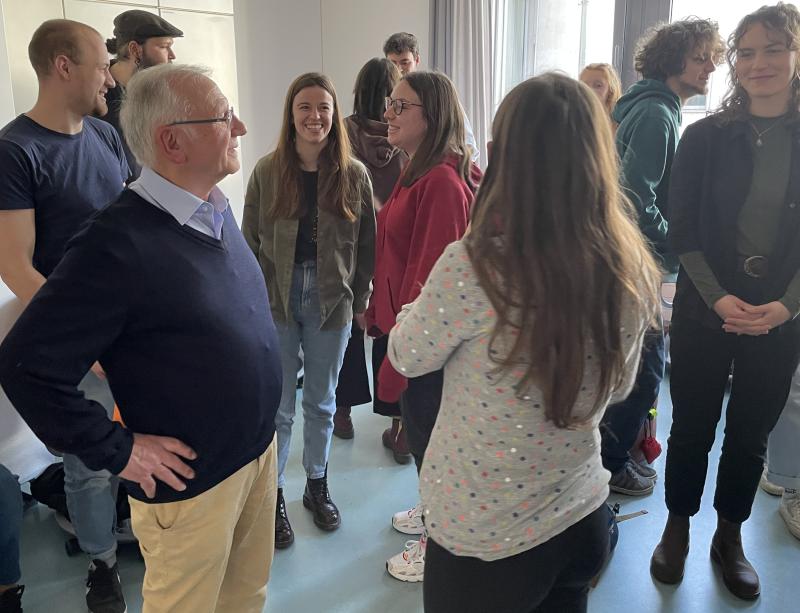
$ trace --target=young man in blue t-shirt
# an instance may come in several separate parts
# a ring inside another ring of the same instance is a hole
[[[119,137],[111,126],[89,115],[103,115],[107,110],[104,93],[115,84],[109,72],[109,59],[101,35],[89,26],[69,20],[51,20],[40,25],[29,44],[29,56],[39,81],[39,93],[35,106],[0,129],[0,248],[0,277],[16,296],[27,305],[62,258],[70,239],[96,211],[118,197],[130,173]],[[94,613],[121,613],[126,610],[116,565],[116,482],[108,471],[91,471],[76,455],[64,454],[65,486],[70,517],[80,544],[91,559],[87,584],[87,606]],[[95,364],[82,382],[81,389],[111,412],[114,404],[100,365]]]

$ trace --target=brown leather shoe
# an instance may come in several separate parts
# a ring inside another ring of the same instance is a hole
[[[337,407],[334,415],[333,422],[334,426],[333,431],[333,435],[343,439],[354,439],[354,429],[351,417],[351,407]]]
[[[650,570],[653,577],[664,584],[677,584],[683,579],[685,562],[689,549],[689,517],[674,515],[670,513],[660,542],[655,549],[651,559]]]
[[[275,528],[275,549],[284,549],[290,546],[294,541],[294,533],[289,521],[284,500],[282,488],[278,488],[276,509]]]
[[[315,479],[308,479],[303,497],[303,506],[313,512],[313,522],[321,529],[327,531],[332,531],[338,529],[341,523],[339,511],[330,496],[327,483],[327,477]]]
[[[382,434],[382,440],[383,446],[392,451],[395,461],[399,464],[407,464],[411,462],[412,456],[409,450],[404,428],[402,426],[401,420],[397,418],[393,418],[391,427],[386,429]]]
[[[720,566],[724,584],[733,595],[744,600],[754,600],[760,595],[760,583],[757,573],[744,554],[741,539],[741,524],[727,521],[719,517],[717,529],[712,539],[711,552],[711,559]]]

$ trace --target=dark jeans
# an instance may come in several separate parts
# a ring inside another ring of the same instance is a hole
[[[798,358],[798,333],[796,322],[790,322],[762,336],[739,336],[708,327],[689,319],[674,318],[671,327],[671,369],[670,388],[673,404],[673,420],[668,445],[665,486],[667,507],[674,514],[690,517],[698,512],[707,472],[708,454],[714,442],[729,374],[733,365],[733,380],[726,412],[726,426],[718,472],[714,505],[720,516],[731,522],[743,522],[749,517],[763,466],[768,437],[785,405]]]
[[[0,585],[14,585],[21,579],[20,562],[20,537],[23,507],[21,491],[18,481],[4,465],[0,464]]]
[[[656,403],[661,382],[664,376],[665,358],[665,342],[663,329],[649,330],[645,335],[639,372],[633,388],[628,398],[621,402],[608,407],[603,418],[601,453],[604,467],[612,473],[617,472],[623,468],[626,462],[630,458],[629,451],[635,443],[644,422],[650,410]]]
[[[415,461],[418,473],[420,471],[425,451],[435,424],[441,402],[443,383],[443,369],[418,377],[408,379],[408,387],[401,397],[400,406],[409,449]]]
[[[599,573],[609,554],[608,512],[604,504],[585,518],[543,544],[511,557],[489,562],[472,557],[456,556],[429,539],[426,551],[423,589],[425,613],[534,613],[577,613],[586,611],[590,581]]]

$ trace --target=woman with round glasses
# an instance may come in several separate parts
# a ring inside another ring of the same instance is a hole
[[[406,75],[396,86],[385,104],[389,143],[405,151],[411,159],[379,214],[374,291],[368,314],[370,329],[381,335],[388,335],[401,308],[415,299],[434,264],[448,244],[462,237],[467,227],[470,207],[482,173],[471,161],[465,138],[463,113],[454,85],[445,75],[433,72],[414,72]],[[407,380],[384,359],[378,375],[377,395],[382,401],[392,402],[400,400],[402,421],[410,451],[419,469],[437,414],[442,392],[442,370]],[[395,528],[405,534],[421,535],[419,541],[410,541],[407,550],[391,558],[387,563],[389,574],[403,581],[420,581],[423,575],[425,539],[420,504],[411,509],[396,514],[392,521]],[[383,434],[384,444],[394,449],[396,433],[391,428]]]
[[[672,364],[670,387],[674,410],[666,463],[666,502],[669,514],[664,533],[651,558],[651,574],[661,582],[672,584],[681,581],[689,545],[689,519],[700,510],[710,450],[713,446],[731,369],[733,373],[726,413],[726,424],[714,495],[717,526],[711,545],[711,559],[720,566],[723,580],[730,592],[741,599],[754,599],[760,594],[760,580],[743,551],[741,526],[749,517],[762,470],[768,437],[786,402],[800,347],[796,316],[800,310],[800,27],[800,13],[792,4],[766,6],[743,18],[729,39],[727,57],[731,72],[731,88],[719,112],[690,126],[681,139],[672,169],[669,197],[671,214],[668,238],[681,263],[670,333]]]
[[[373,58],[364,65],[358,74],[354,88],[353,114],[344,120],[355,157],[366,166],[372,180],[375,207],[377,212],[388,198],[408,158],[405,152],[390,144],[387,137],[388,125],[383,118],[385,97],[389,95],[401,77],[399,69],[390,61],[384,58]],[[333,435],[348,440],[355,436],[351,416],[351,407],[372,402],[374,413],[396,418],[399,424],[400,409],[398,403],[385,403],[371,397],[364,347],[364,330],[354,323],[345,354],[336,391],[336,410]],[[411,458],[406,449],[399,449],[401,463],[408,463]],[[385,353],[385,346],[380,352],[376,341],[373,345],[373,354],[379,351],[381,361]]]
[[[297,77],[288,90],[277,149],[257,162],[247,188],[242,230],[262,268],[279,337],[283,375],[283,391],[276,419],[278,443],[278,497],[276,513],[275,546],[282,549],[291,545],[295,537],[286,512],[283,491],[296,402],[296,382],[301,363],[304,368],[303,399],[303,463],[307,478],[302,504],[313,513],[314,524],[325,531],[336,530],[342,519],[328,492],[327,469],[335,409],[335,387],[354,317],[363,328],[374,264],[375,218],[370,178],[364,166],[353,158],[332,83],[326,76],[312,72]]]

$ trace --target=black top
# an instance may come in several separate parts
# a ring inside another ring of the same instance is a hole
[[[126,159],[131,172],[130,182],[139,177],[141,171],[141,167],[126,142],[120,121],[120,109],[125,96],[125,89],[119,82],[115,87],[108,90],[105,97],[108,108],[108,113],[100,118],[113,126],[117,132],[121,140]]]
[[[295,250],[295,263],[302,263],[308,261],[316,262],[317,254],[317,234],[318,212],[317,192],[318,182],[318,171],[303,171],[301,173],[302,184],[300,194],[302,215],[300,219]]]
[[[752,290],[752,284],[743,285],[738,244],[740,213],[749,195],[754,175],[754,158],[751,126],[745,121],[720,122],[719,116],[710,116],[689,126],[681,139],[673,166],[669,191],[671,215],[668,237],[672,248],[677,255],[698,251],[702,252],[721,287],[745,300],[760,304],[781,299],[800,266],[800,129],[794,125],[791,134],[791,156],[788,183],[782,203],[779,229],[770,250],[769,274],[758,283],[758,296],[746,294]],[[682,270],[678,280],[674,308],[674,317],[689,317],[716,329],[721,325],[721,319],[706,304],[689,277]]]
[[[0,384],[19,413],[43,442],[56,449],[79,456],[91,468],[119,473],[130,459],[133,432],[171,436],[182,440],[198,453],[197,459],[189,462],[197,474],[180,493],[159,482],[154,500],[148,500],[137,484],[127,483],[129,495],[146,502],[167,502],[191,498],[208,490],[263,453],[273,439],[275,414],[281,397],[281,371],[278,342],[262,274],[229,209],[225,213],[222,241],[181,225],[171,216],[128,189],[102,212],[70,244],[64,258],[0,345]],[[110,421],[101,405],[87,399],[76,387],[96,359],[103,365],[126,427]]]
[[[47,129],[25,115],[20,115],[0,130],[0,209],[9,210],[34,209],[36,239],[32,260],[34,268],[47,278],[63,256],[66,244],[93,214],[117,198],[128,178],[129,172],[119,137],[109,125],[93,117],[84,118],[82,131],[77,134],[69,135]]]

